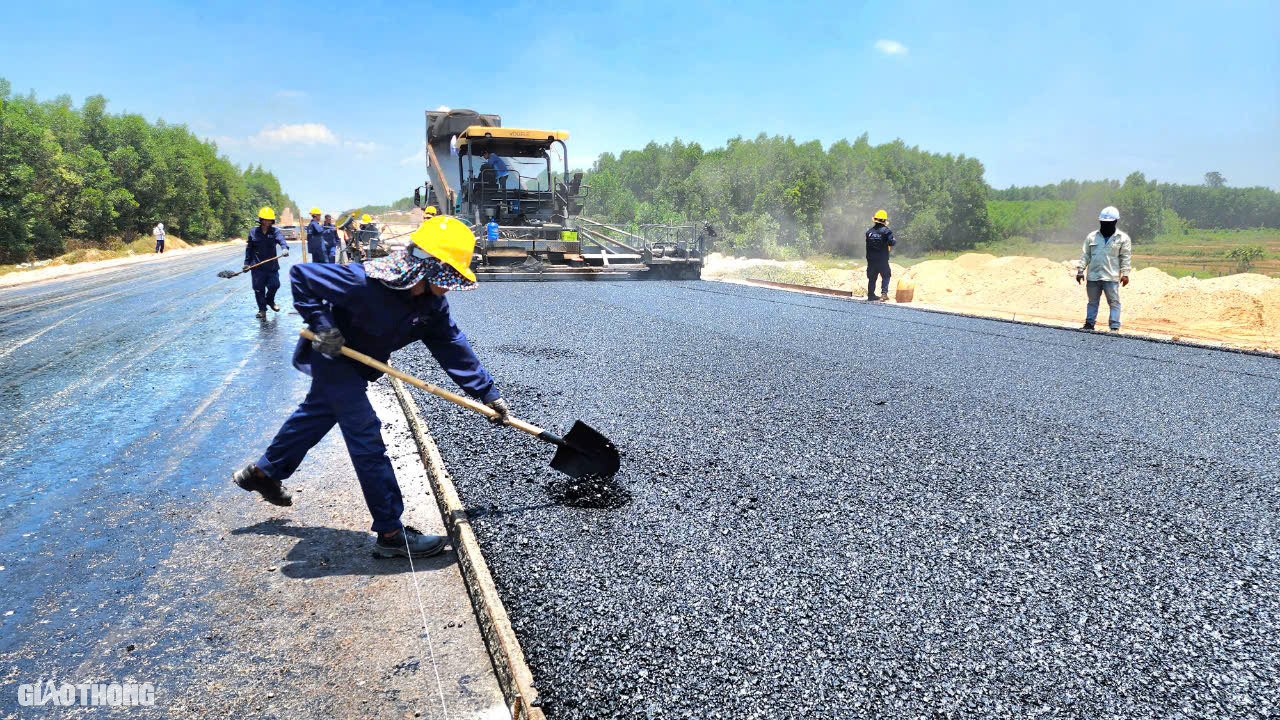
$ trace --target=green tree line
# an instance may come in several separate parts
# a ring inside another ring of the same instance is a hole
[[[341,215],[345,216],[354,213],[366,213],[373,215],[394,211],[408,211],[413,209],[413,196],[406,196],[388,205],[370,205],[344,211]]]
[[[841,140],[824,149],[819,141],[800,143],[791,138],[761,134],[754,139],[733,138],[723,147],[704,151],[698,143],[649,143],[644,149],[602,154],[588,173],[587,215],[630,224],[708,222],[717,229],[717,250],[775,257],[801,256],[816,251],[858,253],[875,210],[886,209],[902,248],[912,251],[964,249],[992,237],[982,165],[976,158],[930,153],[898,141],[873,147],[865,134],[852,142]]]
[[[13,96],[9,82],[0,77],[0,262],[17,262],[55,256],[64,252],[69,239],[105,246],[118,239],[128,241],[162,221],[169,233],[197,243],[244,233],[261,205],[272,205],[277,211],[294,206],[273,174],[253,165],[243,171],[217,152],[216,144],[198,139],[184,126],[149,122],[139,114],[109,114],[104,96],[91,96],[77,109],[68,95],[40,102],[33,93]]]
[[[1206,173],[1205,185],[1158,183],[1135,171],[1123,183],[1112,180],[1090,181],[1066,180],[1056,184],[992,190],[989,194],[991,214],[1000,235],[1022,235],[1036,240],[1055,239],[1063,235],[1073,237],[1096,226],[1096,212],[1106,205],[1115,205],[1121,214],[1121,226],[1137,241],[1149,240],[1163,232],[1179,232],[1188,227],[1215,229],[1280,228],[1280,193],[1264,187],[1236,188],[1226,187],[1220,173]]]

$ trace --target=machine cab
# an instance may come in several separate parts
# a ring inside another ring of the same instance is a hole
[[[495,218],[500,226],[537,228],[550,225],[563,226],[581,209],[580,200],[581,172],[569,180],[566,142],[569,133],[562,131],[473,125],[460,132],[455,138],[458,166],[459,206],[465,219],[478,227]],[[553,166],[553,153],[558,161]]]

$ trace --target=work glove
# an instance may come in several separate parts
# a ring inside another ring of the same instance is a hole
[[[1129,283],[1129,276],[1125,275],[1124,277],[1123,275],[1120,281],[1122,286],[1127,286]]]
[[[508,425],[510,420],[510,413],[509,408],[505,400],[501,397],[491,402],[487,403],[488,407],[496,411],[499,415],[489,418],[490,422],[496,426]]]
[[[312,343],[315,350],[326,355],[335,356],[339,355],[341,349],[345,343],[345,339],[337,328],[327,328],[316,333]]]
[[[289,256],[289,251],[287,247],[286,246],[281,254],[281,256],[285,257]]]
[[[246,272],[250,269],[250,265],[246,264],[247,265],[243,265],[241,272],[241,273]]]
[[[1084,277],[1084,273],[1077,273],[1075,280],[1076,280],[1077,284],[1079,284],[1083,281]]]

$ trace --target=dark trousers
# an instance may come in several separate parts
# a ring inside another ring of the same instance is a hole
[[[164,249],[164,239],[162,236],[156,238],[156,244],[155,253],[162,253]]]
[[[868,297],[875,297],[875,290],[877,277],[881,277],[882,294],[887,295],[891,274],[891,270],[888,258],[882,259],[868,259],[868,266],[867,270],[868,282]]]
[[[366,382],[348,361],[331,359],[313,352],[311,368],[313,375],[312,385],[304,400],[282,426],[257,464],[268,477],[282,481],[294,473],[309,450],[321,440],[336,423],[340,427],[367,505],[373,518],[372,529],[377,532],[391,532],[401,528],[402,496],[380,432],[381,424],[366,395]]]
[[[329,254],[323,243],[319,242],[313,243],[308,241],[308,250],[310,262],[333,262],[329,258]]]
[[[264,267],[251,270],[252,284],[259,311],[265,311],[269,305],[275,305],[275,295],[280,286],[278,269],[269,269]]]

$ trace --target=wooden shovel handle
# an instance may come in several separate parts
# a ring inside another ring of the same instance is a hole
[[[270,258],[254,264],[247,267],[236,274],[241,274],[247,271],[262,265],[266,264],[275,260],[279,259],[279,255]]]
[[[489,418],[497,418],[499,413],[486,405],[465,396],[454,393],[400,371],[363,353],[344,346],[339,350],[342,355],[404,381],[429,393],[481,414]],[[545,440],[553,442],[559,438],[537,426],[514,417],[508,416],[508,422],[512,427]],[[299,334],[307,340],[315,340],[315,334],[304,327]]]

